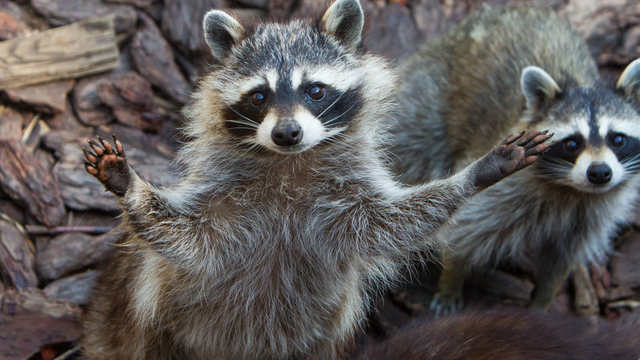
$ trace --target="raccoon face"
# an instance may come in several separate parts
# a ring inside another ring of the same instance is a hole
[[[321,144],[331,144],[338,137],[361,112],[364,100],[362,93],[364,80],[359,69],[357,56],[351,51],[360,44],[363,21],[363,13],[358,0],[338,0],[331,5],[318,25],[303,21],[294,21],[288,24],[262,24],[251,30],[246,29],[232,17],[223,12],[214,10],[209,12],[204,19],[205,36],[221,69],[214,85],[224,106],[220,111],[223,128],[244,147],[266,149],[282,154],[297,154]]]
[[[562,92],[553,79],[539,68],[533,69],[528,68],[523,71],[522,83],[528,107],[532,109],[534,114],[533,121],[537,127],[544,127],[555,133],[555,142],[536,165],[536,173],[546,180],[559,185],[569,186],[581,191],[592,193],[604,193],[638,174],[640,167],[640,108],[634,94],[628,98],[620,84],[615,92],[600,84],[566,89]]]
[[[236,101],[228,103],[222,114],[226,131],[242,143],[251,146],[259,146],[280,153],[289,154],[298,153],[312,148],[321,143],[331,142],[348,127],[349,123],[359,114],[364,101],[360,93],[362,88],[354,68],[350,70],[347,65],[342,66],[329,65],[321,66],[306,66],[296,65],[263,71],[258,71],[258,75],[246,83],[245,90],[238,93]]]

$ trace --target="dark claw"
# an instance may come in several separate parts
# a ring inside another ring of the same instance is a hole
[[[508,138],[506,139],[505,140],[502,144],[507,145],[513,144],[515,142],[522,138],[522,137],[526,132],[527,131],[523,131],[517,135],[513,140],[507,142]]]
[[[85,159],[82,159],[84,164],[92,167],[97,169],[97,166],[94,164]]]
[[[117,139],[115,134],[112,134],[113,144],[114,142],[113,150],[116,155],[118,155],[124,158],[126,158],[126,155],[124,149],[124,145],[121,152],[117,150],[117,145],[116,143]]]
[[[104,152],[104,148],[99,143],[92,139],[89,139],[88,142],[91,146],[96,146],[102,148]]]
[[[87,153],[88,154],[92,156],[97,158],[99,156],[90,150],[86,149],[87,148],[83,146],[82,149],[86,157]]]

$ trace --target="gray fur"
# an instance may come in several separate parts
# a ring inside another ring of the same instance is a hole
[[[634,98],[640,102],[640,59],[637,59],[630,64],[628,66],[620,77],[617,83],[616,82],[616,87],[624,91],[626,95]]]
[[[392,152],[398,156],[396,163],[402,180],[408,183],[421,183],[429,179],[446,177],[453,164],[479,158],[496,144],[496,140],[509,131],[514,125],[512,119],[519,119],[525,102],[520,89],[521,70],[528,66],[540,66],[558,83],[576,82],[584,85],[593,84],[597,78],[597,68],[584,43],[566,21],[559,19],[553,12],[532,9],[514,12],[510,6],[476,13],[442,37],[429,44],[400,66],[402,89],[398,97],[400,112],[394,117],[401,126],[391,130],[398,145]],[[490,18],[496,16],[495,11],[504,13],[499,23],[491,25]],[[572,69],[571,76],[561,73],[561,69]],[[526,21],[530,27],[523,26],[517,21]],[[552,39],[554,33],[564,34]]]
[[[527,163],[523,147],[511,144],[497,148],[513,151],[511,157],[496,152],[450,178],[408,188],[394,181],[384,162],[380,149],[385,137],[384,126],[396,94],[396,76],[380,57],[356,53],[340,39],[315,29],[310,21],[301,20],[286,24],[261,24],[230,48],[221,63],[201,81],[187,114],[186,134],[190,140],[179,153],[179,160],[186,169],[183,179],[174,187],[155,187],[142,180],[130,168],[126,192],[121,199],[124,236],[117,256],[104,274],[86,317],[83,350],[86,359],[336,359],[362,322],[374,291],[395,280],[397,269],[412,252],[428,249],[438,244],[437,230],[451,218],[453,212],[486,181],[476,176],[479,167],[496,169],[494,159]],[[347,76],[357,88],[363,104],[357,115],[334,137],[325,139],[311,150],[285,155],[256,145],[248,148],[228,132],[222,114],[229,109],[229,103],[246,97],[239,88],[251,76],[293,79],[293,69],[301,66],[309,73],[319,68],[342,81]],[[345,9],[352,9],[357,0],[339,1]],[[509,172],[497,173],[504,177],[517,169],[514,163]]]
[[[241,40],[244,33],[244,29],[240,23],[230,15],[218,10],[210,10],[205,16],[203,20],[203,27],[205,39],[212,52],[213,56],[219,61],[226,57],[234,44]]]
[[[469,164],[508,133],[534,127],[547,129],[555,133],[556,150],[581,128],[589,129],[583,149],[576,155],[596,158],[611,150],[611,145],[598,132],[607,125],[608,137],[614,131],[628,135],[629,141],[636,141],[639,135],[640,117],[637,104],[602,84],[598,78],[597,68],[584,42],[566,21],[550,11],[521,6],[486,7],[471,16],[440,39],[426,46],[402,66],[402,81],[405,85],[399,96],[400,109],[395,116],[397,122],[391,131],[397,136],[393,152],[397,158],[396,168],[403,180],[409,183],[419,183],[431,178],[442,178]],[[450,243],[443,256],[444,269],[440,282],[440,291],[432,305],[436,310],[445,312],[457,309],[461,303],[463,279],[472,272],[486,271],[494,266],[517,263],[525,256],[533,257],[537,264],[536,287],[532,307],[546,308],[574,264],[602,259],[609,249],[609,239],[632,212],[638,195],[637,157],[605,160],[616,166],[617,185],[604,189],[584,187],[574,177],[579,166],[566,161],[554,162],[550,155],[533,166],[491,187],[473,198],[456,216],[457,225],[444,235]]]
[[[321,19],[326,31],[344,44],[349,47],[354,48],[360,43],[362,30],[364,25],[364,17],[362,8],[359,1],[345,0],[336,0]]]
[[[538,110],[547,102],[553,100],[561,91],[556,82],[543,70],[538,67],[532,66],[522,69],[521,83],[522,91],[526,99],[526,105],[528,109]]]

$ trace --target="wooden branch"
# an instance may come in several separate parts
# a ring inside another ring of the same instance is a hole
[[[94,234],[103,234],[109,232],[115,228],[112,226],[61,226],[51,227],[36,225],[24,225],[27,234],[36,236],[39,235],[57,235],[69,232],[80,232]]]
[[[31,36],[0,42],[0,90],[14,88],[38,83],[79,77],[115,69],[119,66],[119,56],[114,29],[114,17],[112,15],[79,22],[71,25],[45,31]]]

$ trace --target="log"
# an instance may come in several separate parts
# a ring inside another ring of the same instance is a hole
[[[18,140],[0,138],[0,185],[5,193],[18,203],[26,207],[30,214],[43,224],[50,226],[60,225],[66,214],[62,198],[59,189],[50,172],[42,166],[39,160],[26,149],[25,144]]]
[[[119,57],[114,28],[114,16],[107,16],[84,21],[74,24],[46,31],[27,37],[8,40],[0,43],[0,89],[7,89],[58,80],[70,79],[115,69],[119,66]]]

